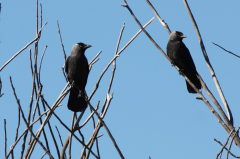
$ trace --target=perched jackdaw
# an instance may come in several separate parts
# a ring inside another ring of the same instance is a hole
[[[185,74],[188,78],[195,86],[197,89],[201,89],[201,84],[198,78],[197,77],[198,73],[196,70],[196,68],[189,51],[188,49],[182,41],[183,38],[186,38],[186,36],[182,33],[178,31],[176,31],[171,33],[168,41],[167,48],[167,54],[174,64],[181,69],[181,72]],[[186,80],[187,88],[189,93],[197,93],[191,86]]]
[[[68,103],[68,109],[73,110],[71,111],[77,112],[85,110],[87,106],[87,102],[85,100],[85,93],[84,93],[87,80],[89,72],[89,68],[87,59],[84,54],[85,50],[92,46],[82,43],[77,43],[72,47],[71,54],[67,59],[65,66],[65,72],[67,73],[67,77],[70,83],[74,82],[72,89],[71,87]]]

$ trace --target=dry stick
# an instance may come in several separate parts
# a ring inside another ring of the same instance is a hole
[[[224,149],[228,151],[233,157],[238,158],[240,158],[240,156],[237,156],[230,152],[232,151],[229,151],[228,150],[225,146]],[[222,146],[224,145],[219,141],[215,139],[213,140],[215,141],[221,145]]]
[[[57,126],[55,124],[55,127],[57,130],[61,144],[63,147],[63,145],[60,133],[58,130]],[[66,159],[66,153],[64,157]],[[59,156],[59,158],[60,158],[60,157]]]
[[[225,51],[234,55],[234,56],[238,56],[236,57],[240,58],[240,56],[237,55],[225,49],[217,44],[216,44],[212,42],[213,44],[219,47]]]
[[[95,57],[90,61],[88,65],[89,65],[89,71],[91,71],[92,65],[97,62],[100,58],[97,58],[100,54],[102,51],[99,51]],[[96,59],[96,60],[95,61],[95,59]]]
[[[240,128],[240,125],[234,134],[231,141],[228,149],[227,156],[226,158],[228,159],[228,155],[230,151],[233,141],[234,137],[237,135]]]
[[[5,139],[5,159],[7,155],[7,138],[6,125],[6,119],[4,119],[4,125]]]
[[[91,71],[92,65],[96,63],[100,58],[97,58],[96,60],[92,62],[89,66],[89,73]]]
[[[71,127],[71,131],[69,141],[69,157],[67,158],[71,159],[71,150],[72,138],[72,134],[74,121],[74,117],[76,114],[76,112],[73,112],[72,121]]]
[[[47,149],[51,150],[50,149],[48,143],[47,135],[46,134],[44,129],[43,132],[43,133],[46,145]],[[38,111],[39,117],[41,115],[40,110],[39,104],[38,106]],[[42,124],[42,121],[41,116],[39,122],[40,120],[40,124]],[[39,78],[39,80],[40,80],[40,79]],[[40,87],[40,89],[41,89],[41,88]],[[48,123],[49,125],[49,122]]]
[[[49,150],[46,149],[42,143],[43,142],[40,142],[36,136],[34,134],[29,126],[22,110],[19,99],[18,100],[17,96],[15,92],[15,89],[12,83],[11,76],[10,77],[10,81],[13,91],[15,98],[17,102],[17,103],[22,115],[22,117],[27,127],[31,134],[37,142],[38,142],[45,152],[47,152],[47,153],[51,159],[53,159],[52,155],[50,154]]]
[[[96,60],[94,59],[98,59],[97,58],[101,53],[103,51],[99,51],[95,57],[89,62],[89,65],[93,65],[91,64]]]
[[[62,68],[61,68],[66,81],[67,82],[68,81],[66,76],[64,72],[65,65],[66,61],[66,54],[64,48],[64,46],[62,42],[62,37],[61,36],[59,24],[57,19],[57,21],[58,31],[60,39],[61,45],[63,50],[64,60],[64,64]]]
[[[201,48],[207,65],[209,69],[214,82],[216,86],[218,92],[225,108],[227,112],[228,116],[228,118],[226,118],[226,116],[224,112],[221,112],[221,114],[223,117],[225,121],[230,128],[231,129],[233,129],[233,119],[231,111],[229,107],[222,91],[219,83],[213,68],[211,65],[211,64],[206,51],[200,34],[197,24],[193,16],[186,0],[183,0],[189,14],[193,24],[198,37]]]
[[[141,28],[133,37],[115,56],[108,64],[101,74],[94,89],[90,95],[88,100],[90,101],[92,97],[95,93],[98,88],[100,82],[102,77],[107,70],[108,68],[115,59],[119,56],[120,56],[121,52],[124,51],[127,46],[137,37],[142,30]],[[146,23],[144,27],[142,28],[144,28],[150,24],[154,18],[154,17],[147,23]]]
[[[55,126],[55,127],[58,133],[61,144],[63,147],[63,145],[62,141],[61,136],[56,125]]]
[[[43,57],[48,46],[46,45],[44,50],[40,61],[38,75],[39,73],[39,82],[40,80],[40,74],[41,66],[43,58]]]
[[[85,144],[85,139],[82,133],[81,132],[80,129],[77,128],[76,130],[78,130],[78,131],[81,137],[82,137],[82,142]],[[78,119],[77,114],[75,113],[75,118],[76,118],[76,121]],[[79,127],[79,124],[78,124],[78,127]],[[98,156],[99,156],[99,155]],[[100,158],[100,157],[99,158]]]
[[[220,154],[222,154],[222,152],[224,148],[227,144],[231,135],[233,131],[234,130],[232,130],[226,140],[224,145],[222,147],[219,153],[217,154],[216,159],[217,159]]]
[[[103,134],[100,135],[95,138],[99,138],[103,136]]]
[[[153,6],[149,0],[146,0],[146,1],[149,5],[157,17],[160,22],[166,29],[169,34],[171,33],[170,29],[165,21],[162,19],[161,18],[158,13]]]
[[[83,144],[84,142],[84,138],[80,130],[81,129],[77,129],[79,133],[82,138]],[[75,114],[75,118],[77,121],[78,118],[76,112]],[[79,128],[79,123],[78,126]]]
[[[101,159],[100,155],[98,143],[98,139],[96,138],[94,139],[96,143],[96,148],[99,159],[100,157]],[[95,121],[94,116],[92,116],[93,126],[94,130],[96,126],[95,124]],[[98,101],[97,106],[99,106],[100,101]],[[91,109],[90,107],[91,112],[94,113]]]
[[[30,45],[34,42],[38,40],[40,37],[41,29],[42,31],[43,27],[48,23],[46,22],[40,30],[39,29],[38,35],[35,39],[30,42],[18,52],[10,59],[0,68],[0,73],[4,67],[8,64],[18,55]]]
[[[2,84],[1,77],[0,80],[0,97],[5,93],[1,94]]]
[[[39,159],[41,159],[46,155],[46,151],[41,158]]]
[[[20,124],[20,111],[18,107],[18,124],[16,129],[16,133],[15,142],[17,140],[18,136],[18,131]]]
[[[98,142],[97,138],[93,139],[96,140],[96,148],[99,159],[100,157],[101,159],[99,151]],[[90,117],[92,118],[93,124],[93,125],[94,130],[96,126],[95,125],[95,121],[94,116]],[[89,106],[91,113],[94,113],[91,109]],[[98,101],[97,106],[99,105],[100,101]]]

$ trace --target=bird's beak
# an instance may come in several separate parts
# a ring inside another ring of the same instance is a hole
[[[87,45],[86,43],[85,48],[89,48],[93,46],[89,45]]]
[[[181,38],[188,38],[183,34],[182,33]]]

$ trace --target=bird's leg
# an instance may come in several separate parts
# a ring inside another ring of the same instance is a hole
[[[179,74],[182,75],[183,75],[183,73],[184,69],[179,69]]]
[[[82,95],[82,90],[79,90],[79,94],[78,97],[79,99]]]
[[[171,62],[172,66],[175,66],[176,64],[176,63],[173,59]]]

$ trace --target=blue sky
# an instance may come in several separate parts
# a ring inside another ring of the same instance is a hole
[[[222,147],[212,139],[216,138],[224,143],[228,135],[211,112],[202,101],[196,100],[197,95],[188,93],[184,79],[179,74],[149,40],[145,34],[141,33],[127,48],[116,61],[116,72],[111,90],[114,94],[110,107],[104,119],[115,139],[125,158],[163,158],[167,159],[178,158],[215,158]],[[99,76],[110,60],[113,58],[119,34],[124,22],[125,27],[119,49],[123,47],[140,28],[132,17],[127,9],[121,6],[125,3],[121,0],[109,1],[51,1],[39,0],[43,7],[43,23],[49,22],[43,29],[39,44],[38,65],[45,46],[48,46],[43,60],[41,72],[41,81],[43,85],[43,94],[49,104],[53,104],[66,84],[61,68],[64,61],[57,28],[57,20],[59,21],[64,47],[68,57],[72,47],[77,41],[92,45],[92,47],[85,52],[89,62],[101,50],[100,60],[94,65],[89,75],[86,90],[88,94],[92,92]],[[189,4],[199,28],[209,57],[225,96],[233,114],[235,127],[240,126],[239,90],[240,90],[238,69],[240,65],[239,59],[229,54],[212,44],[213,42],[239,55],[240,44],[238,45],[240,24],[238,20],[240,1],[195,1],[191,0]],[[4,95],[0,100],[0,134],[1,138],[0,153],[2,158],[4,154],[4,119],[7,120],[8,151],[14,141],[17,123],[17,104],[13,95],[8,76],[12,76],[12,80],[26,117],[28,113],[32,84],[29,55],[29,49],[33,49],[35,45],[31,45],[0,72],[3,85],[2,91]],[[1,0],[2,10],[0,16],[0,67],[36,36],[36,1],[14,1]],[[171,0],[166,1],[150,0],[160,15],[168,24],[172,31],[179,30],[187,36],[183,41],[189,49],[198,71],[218,101],[222,104],[202,54],[196,33],[183,2]],[[146,29],[158,44],[165,52],[169,35],[157,19],[151,9],[144,0],[139,1],[127,0],[129,5],[143,26],[153,17],[155,18],[151,24]],[[103,135],[99,140],[101,158],[120,158],[104,128],[98,133]],[[102,107],[110,80],[112,69],[112,65],[104,76],[96,93],[91,101],[95,107],[99,100]],[[61,107],[57,108],[56,112],[66,125],[71,126],[72,112],[67,109],[67,98],[65,98]],[[53,116],[51,122],[52,126],[58,126],[64,142],[69,133]],[[72,158],[80,158],[81,145],[74,141],[72,151]],[[91,121],[82,131],[87,141],[93,130]],[[31,158],[40,158],[44,152],[38,144]],[[20,155],[22,139],[14,152],[16,159]],[[49,141],[52,148],[52,154],[57,158],[52,140],[49,136]],[[233,144],[232,152],[239,156],[239,148]],[[88,117],[90,112],[88,108],[80,124]],[[19,134],[26,128],[22,119]],[[60,148],[56,129],[53,130]],[[36,132],[38,126],[36,125],[33,132]],[[44,141],[42,136],[39,140]],[[212,103],[203,91],[208,100]]]

